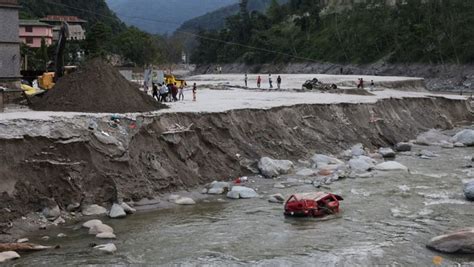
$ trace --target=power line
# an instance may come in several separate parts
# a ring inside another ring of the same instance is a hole
[[[269,53],[290,57],[296,59],[304,60],[313,62],[317,62],[316,60],[309,58],[299,56],[290,54],[283,52],[269,49],[261,48],[243,44],[235,42],[226,41],[221,39],[209,37],[186,31],[177,30],[174,32],[182,33],[187,35],[196,37],[202,39],[221,43],[230,45],[239,46],[245,48],[259,51]],[[54,5],[66,7],[75,10],[81,11],[92,14],[107,18],[121,21],[116,17],[102,14],[89,10],[74,7],[64,4],[54,2],[50,0],[44,0],[44,2]],[[179,23],[156,19],[145,18],[143,17],[122,15],[122,17],[132,19],[138,19],[146,21],[158,22],[163,23],[177,25],[182,25]]]

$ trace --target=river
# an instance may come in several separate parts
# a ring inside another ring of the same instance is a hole
[[[114,242],[119,250],[115,254],[109,255],[98,252],[90,247],[90,243],[106,243],[91,236],[77,224],[37,233],[29,240],[44,244],[61,244],[60,249],[31,253],[12,263],[15,266],[30,266],[47,265],[51,266],[95,264],[118,265],[141,264],[190,266],[199,265],[215,265],[219,266],[242,265],[273,266],[367,266],[380,265],[403,266],[430,266],[435,256],[442,256],[443,264],[464,263],[474,264],[474,255],[445,255],[429,250],[425,246],[429,239],[447,231],[472,225],[474,214],[473,203],[465,200],[462,190],[462,181],[474,178],[474,172],[462,167],[469,161],[465,158],[474,155],[474,148],[445,149],[437,147],[423,147],[415,146],[413,150],[430,149],[441,156],[427,160],[412,155],[400,155],[396,160],[409,167],[411,173],[390,172],[377,174],[371,178],[344,179],[330,185],[330,190],[343,196],[342,211],[338,216],[324,219],[297,219],[284,217],[282,205],[269,203],[265,198],[261,199],[217,201],[218,197],[212,197],[193,206],[138,213],[121,220],[103,220],[115,229],[118,238]],[[262,192],[289,194],[316,190],[310,185],[303,184],[283,189],[272,188],[275,181],[256,178],[257,182],[249,185]],[[59,231],[68,235],[64,238],[52,238],[47,242],[39,240],[42,235],[56,236]]]

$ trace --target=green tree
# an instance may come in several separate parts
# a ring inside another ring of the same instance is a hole
[[[86,51],[86,55],[90,58],[100,57],[105,59],[108,54],[110,53],[107,49],[107,47],[110,47],[111,37],[112,33],[111,29],[104,24],[99,22],[92,26],[90,30],[86,33],[86,41],[85,45]]]

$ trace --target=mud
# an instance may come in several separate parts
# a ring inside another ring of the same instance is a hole
[[[0,219],[7,222],[31,211],[40,211],[51,199],[64,209],[70,204],[110,203],[119,199],[137,201],[143,198],[177,190],[186,190],[213,180],[225,180],[248,174],[255,170],[256,162],[262,156],[294,160],[306,158],[314,153],[336,153],[356,143],[362,143],[371,149],[413,139],[419,132],[434,128],[449,129],[458,124],[473,120],[467,101],[441,98],[382,99],[372,104],[352,104],[300,105],[262,110],[243,109],[216,113],[166,113],[158,115],[120,118],[119,123],[113,123],[109,117],[94,118],[90,117],[66,118],[44,124],[42,120],[24,121],[20,119],[11,125],[27,123],[29,127],[43,130],[30,133],[18,132],[14,135],[3,135],[0,140],[0,180]],[[176,123],[190,129],[176,132]]]
[[[46,111],[65,111],[84,112],[107,113],[144,112],[157,110],[165,107],[139,90],[137,86],[129,82],[112,66],[98,59],[95,59],[85,64],[77,71],[61,78],[56,85],[43,96],[31,99],[33,104],[32,109]]]

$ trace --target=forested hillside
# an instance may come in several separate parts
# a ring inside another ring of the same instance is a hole
[[[246,10],[228,19],[224,30],[203,32],[205,38],[201,38],[199,45],[195,50],[192,58],[195,63],[218,63],[243,62],[250,63],[308,61],[324,61],[344,63],[368,63],[383,59],[394,62],[461,63],[474,63],[474,57],[474,5],[473,1],[455,0],[431,1],[413,0],[387,7],[385,0],[373,1],[369,4],[354,4],[351,9],[346,9],[339,12],[320,12],[325,8],[319,5],[320,1],[308,0],[291,0],[288,4],[278,5],[275,0],[265,14],[251,13]]]
[[[197,17],[225,6],[237,3],[239,0],[106,0],[110,7],[126,24],[135,26],[142,30],[146,31],[153,34],[171,34],[184,22],[195,17]]]
[[[181,51],[179,46],[171,43],[163,37],[151,35],[134,27],[127,27],[108,7],[105,0],[20,0],[21,7],[20,14],[21,18],[39,19],[47,15],[74,15],[86,20],[86,41],[69,41],[66,45],[65,61],[69,64],[80,64],[75,57],[78,51],[85,51],[88,58],[100,57],[107,58],[119,58],[121,62],[141,66],[152,63],[162,63],[174,61],[180,58]],[[45,51],[46,48],[35,49],[22,46],[22,54],[29,54],[29,68],[34,69],[44,69],[47,62],[53,58],[55,44]]]
[[[70,15],[77,16],[88,21],[87,27],[94,25],[99,21],[108,26],[114,32],[119,32],[125,29],[125,26],[108,7],[104,0],[89,0],[85,1],[75,0],[19,0],[20,4],[22,7],[20,11],[20,18],[40,18],[49,15]]]
[[[206,14],[192,19],[185,22],[178,28],[178,32],[182,31],[195,32],[199,31],[200,29],[207,30],[214,30],[223,28],[225,26],[226,20],[229,17],[238,14],[240,9],[239,4],[235,4],[227,6]],[[249,0],[248,5],[248,9],[250,12],[255,11],[261,12],[265,12],[270,5],[273,0]],[[288,2],[288,0],[278,0],[278,3],[283,4]]]

